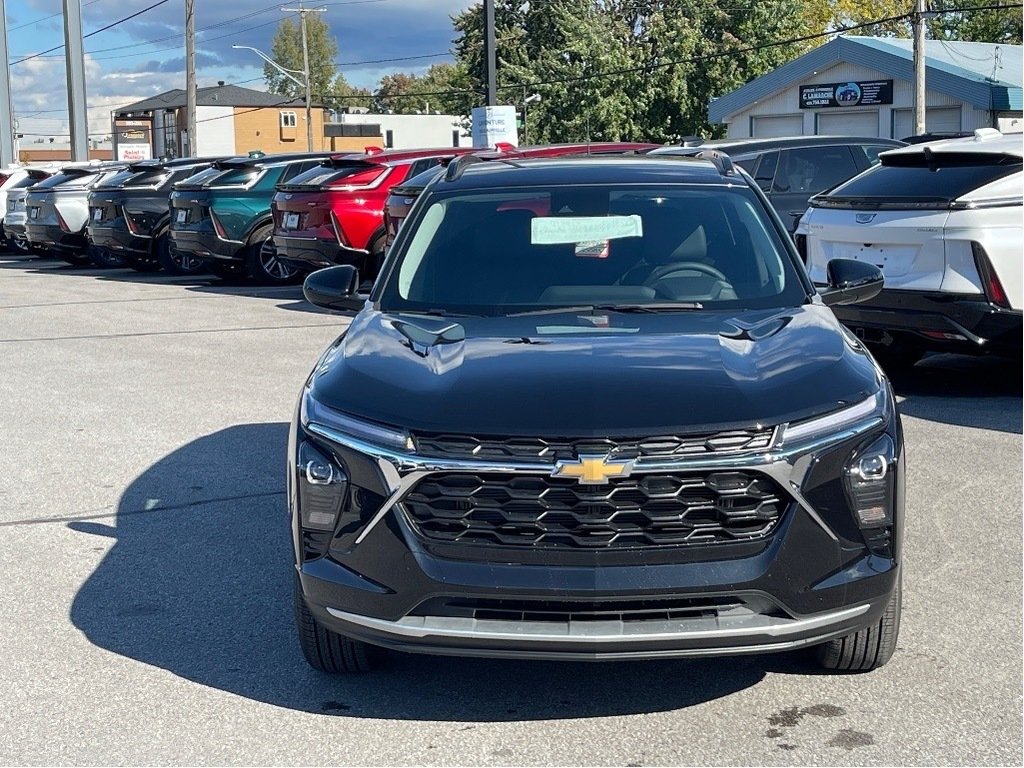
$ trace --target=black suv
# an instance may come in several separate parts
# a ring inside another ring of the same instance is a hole
[[[865,671],[885,664],[895,649],[901,606],[900,571],[904,499],[904,451],[901,425],[889,383],[862,344],[839,324],[828,305],[864,300],[881,289],[881,274],[872,264],[833,260],[825,293],[817,294],[783,226],[760,189],[724,156],[706,152],[714,161],[680,158],[453,161],[442,179],[426,188],[400,232],[370,295],[358,295],[359,277],[354,266],[329,267],[306,278],[305,296],[320,307],[358,310],[347,331],[322,355],[305,384],[290,433],[287,483],[293,531],[296,613],[303,655],[318,670],[353,671],[371,667],[378,647],[443,654],[551,659],[624,659],[753,653],[817,646],[825,668]]]
[[[179,260],[188,256],[202,260],[208,270],[216,276],[226,278],[245,276],[262,283],[287,282],[299,276],[299,271],[278,259],[272,238],[273,226],[271,203],[277,186],[318,165],[332,153],[269,154],[255,153],[248,156],[217,161],[210,168],[176,184],[170,195],[170,229],[171,247]]]
[[[709,149],[725,153],[752,176],[760,188],[764,191],[791,233],[795,230],[800,218],[807,209],[809,198],[850,178],[875,163],[880,152],[904,146],[904,142],[878,137],[813,136],[713,140],[692,142],[692,146],[668,147],[651,151],[655,155],[671,155],[688,154]]]
[[[169,195],[173,184],[210,167],[216,158],[149,159],[133,163],[124,170],[93,188],[88,197],[89,213],[88,236],[94,245],[117,254],[131,267],[140,271],[151,271],[162,268],[174,274],[192,274],[202,270],[202,261],[185,255],[172,253],[169,244]]]

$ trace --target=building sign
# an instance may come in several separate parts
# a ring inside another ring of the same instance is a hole
[[[147,121],[117,119],[114,125],[114,134],[116,150],[116,159],[120,161],[133,162],[152,159],[151,123]]]
[[[874,81],[850,82],[826,84],[800,85],[800,109],[881,105],[893,103],[893,80],[876,80]]]
[[[516,121],[516,108],[512,106],[490,106],[473,108],[471,113],[472,127],[472,139],[474,147],[493,147],[500,142],[518,145],[518,131]]]

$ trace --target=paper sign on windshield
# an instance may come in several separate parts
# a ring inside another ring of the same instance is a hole
[[[623,216],[583,217],[538,217],[531,220],[531,243],[536,245],[594,243],[616,239],[642,236],[642,217],[636,214]]]

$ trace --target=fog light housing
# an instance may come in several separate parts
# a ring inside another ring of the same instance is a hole
[[[862,529],[879,527],[891,525],[893,521],[895,449],[892,439],[887,435],[883,435],[865,448],[853,454],[844,471],[844,480],[848,497],[858,524]]]
[[[331,458],[308,441],[304,441],[299,446],[296,470],[297,478],[299,509],[302,527],[317,530],[333,530],[347,498],[349,485],[349,479],[344,470]]]

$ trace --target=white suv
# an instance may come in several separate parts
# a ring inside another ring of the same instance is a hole
[[[997,352],[1022,354],[1022,260],[1022,205],[1024,198],[1022,135],[1003,135],[992,129],[980,129],[973,137],[920,144],[881,153],[880,163],[812,200],[796,231],[796,240],[815,284],[827,284],[827,262],[840,257],[875,263],[883,272],[886,287],[875,299],[853,306],[835,307],[836,315],[870,345],[884,364],[912,364],[928,350],[976,353]]]

